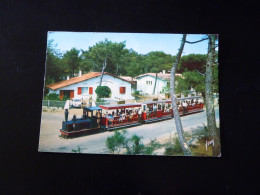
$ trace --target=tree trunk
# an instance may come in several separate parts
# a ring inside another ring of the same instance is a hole
[[[107,58],[106,56],[104,63],[103,62],[102,72],[100,78],[99,86],[103,85],[102,84],[102,82],[104,71],[105,70],[107,63],[106,65]]]
[[[117,66],[116,72],[116,76],[118,76],[118,70],[119,68],[117,63],[116,67]]]
[[[155,85],[154,83],[153,95],[155,94],[156,85],[157,81],[157,72],[156,72]]]
[[[182,54],[186,39],[186,34],[184,34],[182,40],[177,56],[176,60],[171,69],[170,88],[171,98],[173,111],[177,132],[179,139],[180,144],[184,155],[191,155],[191,153],[189,149],[186,141],[184,137],[184,133],[178,109],[177,103],[175,95],[175,75],[176,69],[178,65]]]
[[[206,73],[205,71],[206,77],[206,82],[205,99],[206,107],[207,123],[207,127],[210,135],[210,139],[212,139],[208,141],[214,140],[214,145],[212,145],[213,155],[213,156],[217,156],[220,155],[220,141],[219,134],[217,131],[215,115],[214,106],[213,87],[213,66],[215,55],[215,44],[216,36],[214,35],[209,35],[208,54],[208,56],[206,66]]]

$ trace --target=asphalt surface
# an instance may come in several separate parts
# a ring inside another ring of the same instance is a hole
[[[80,147],[82,153],[87,153],[104,154],[108,153],[105,146],[106,138],[114,134],[111,132],[105,132],[97,134],[85,136],[69,139],[59,138],[60,133],[59,130],[61,127],[61,123],[64,118],[63,112],[57,113],[53,112],[43,112],[42,115],[41,129],[40,133],[39,148],[38,150],[41,152],[45,152],[72,153],[72,151]],[[126,129],[131,136],[135,134],[142,137],[142,140],[144,144],[148,143],[153,139],[161,140],[167,138],[176,133],[176,129],[174,119],[142,125]],[[205,126],[207,124],[206,115],[206,111],[198,113],[181,117],[183,127],[184,131],[189,131],[203,125],[204,122]],[[216,116],[217,126],[219,126],[219,109],[217,106],[215,109]]]

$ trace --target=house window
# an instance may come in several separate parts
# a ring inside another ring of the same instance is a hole
[[[148,85],[152,85],[152,81],[146,81],[147,86]]]
[[[123,87],[121,87],[119,88],[120,92],[119,90],[120,94],[125,94],[125,89],[127,88]]]
[[[89,87],[82,87],[82,95],[88,95],[89,93]]]

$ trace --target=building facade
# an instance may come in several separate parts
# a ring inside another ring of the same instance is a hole
[[[157,74],[157,80],[156,77],[156,73],[148,73],[140,75],[137,78],[136,76],[137,84],[137,90],[144,94],[151,95],[153,95],[154,88],[155,86],[155,91],[154,95],[160,95],[162,91],[163,87],[169,86],[170,84],[170,78],[171,74],[167,73],[166,74],[164,70],[163,72]],[[174,76],[181,76],[181,74],[177,74]],[[155,83],[156,81],[156,85]]]
[[[82,99],[89,98],[91,94],[93,100],[96,100],[97,96],[95,92],[96,89],[99,85],[101,73],[99,72],[90,72],[92,73],[83,74],[82,76],[74,77],[70,79],[58,82],[47,86],[49,89],[49,93],[54,93],[59,94],[60,99],[82,98],[84,98]],[[110,88],[111,91],[110,98],[115,99],[120,99],[125,100],[130,99],[134,99],[134,98],[131,94],[131,88],[132,84],[131,82],[118,77],[109,73],[105,72],[103,76],[102,82],[102,86],[106,86]]]

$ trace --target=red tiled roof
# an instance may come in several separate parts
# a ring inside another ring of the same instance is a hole
[[[101,75],[101,72],[92,72],[85,74],[81,76],[70,78],[72,79],[60,81],[49,85],[47,85],[47,87],[53,90],[54,90],[71,85],[77,83],[91,79],[97,77]],[[109,73],[105,72],[104,71],[104,75],[109,75],[119,79],[123,80],[132,84],[134,84],[134,83],[127,80],[121,78]]]

